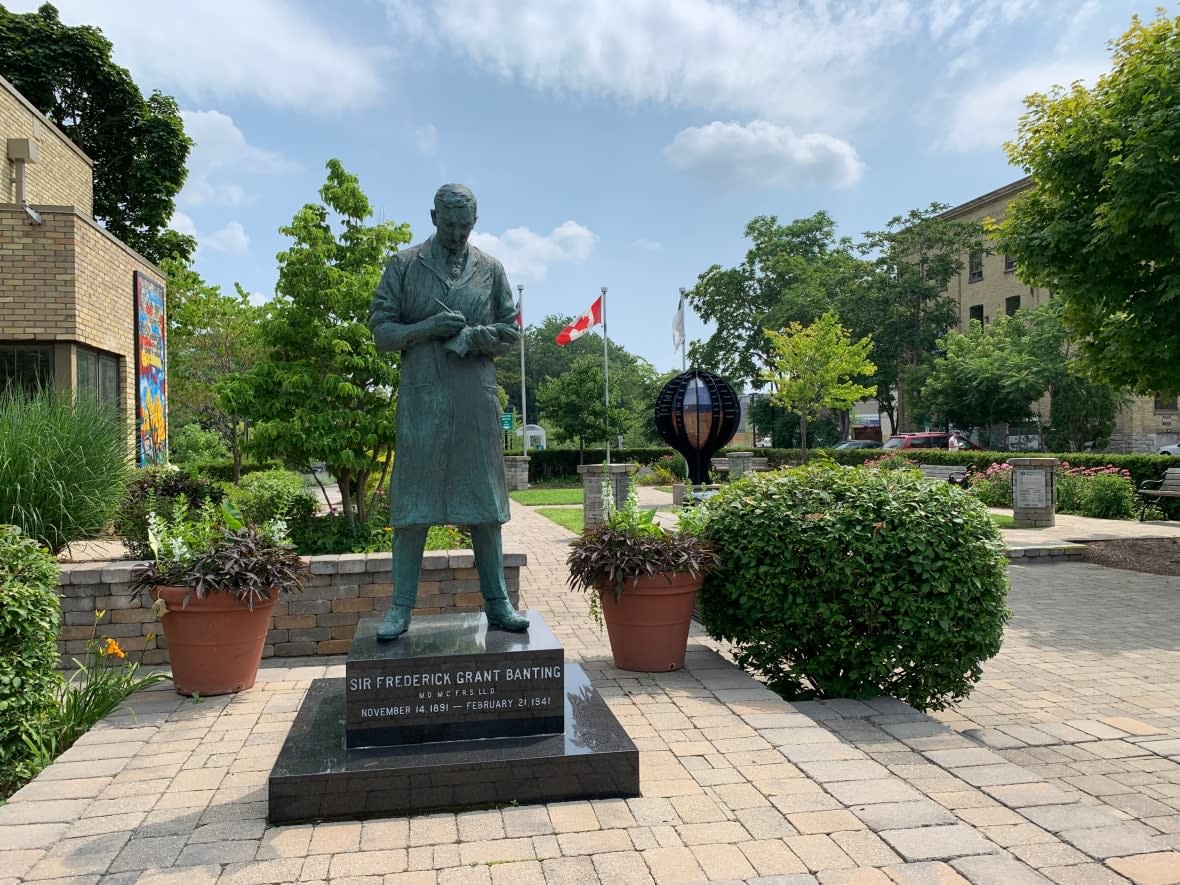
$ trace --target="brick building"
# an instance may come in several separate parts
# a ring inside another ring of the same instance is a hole
[[[136,435],[141,461],[161,460],[166,450],[166,405],[164,396],[163,273],[100,226],[92,217],[93,195],[92,161],[8,82],[0,76],[0,144],[6,145],[6,174],[0,190],[0,390],[10,384],[32,387],[49,383],[78,392],[88,392],[117,406]]]
[[[960,327],[964,332],[973,319],[985,324],[1001,314],[1014,314],[1018,309],[1035,307],[1048,301],[1051,296],[1046,289],[1027,286],[1018,279],[1015,261],[1009,256],[984,250],[968,256],[963,272],[949,282],[948,293],[959,305]],[[1180,415],[1176,397],[1135,397],[1121,411],[1108,448],[1118,452],[1153,452],[1180,439]],[[1014,197],[1032,186],[1031,178],[1025,177],[946,211],[942,216],[947,219],[980,221],[988,217],[998,221],[1003,218],[1009,203]],[[1046,398],[1034,408],[1047,419],[1049,404]]]

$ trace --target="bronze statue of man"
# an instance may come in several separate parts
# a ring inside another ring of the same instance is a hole
[[[515,632],[527,631],[529,621],[512,608],[504,585],[501,525],[510,518],[499,421],[500,410],[493,359],[513,348],[519,340],[510,286],[500,262],[466,242],[478,218],[475,196],[465,185],[449,184],[438,189],[430,215],[436,230],[432,237],[393,256],[373,297],[369,324],[379,351],[401,351],[396,450],[390,492],[390,524],[393,528],[393,602],[377,634],[379,639],[392,640],[406,631],[416,599],[425,539],[430,524],[471,525],[474,553],[489,627]]]

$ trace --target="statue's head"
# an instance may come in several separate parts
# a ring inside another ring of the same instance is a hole
[[[436,229],[436,237],[448,251],[458,251],[464,246],[477,221],[477,206],[475,196],[469,188],[460,184],[446,184],[439,188],[434,197],[434,207],[429,214]]]

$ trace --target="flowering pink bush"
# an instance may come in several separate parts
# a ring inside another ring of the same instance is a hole
[[[906,457],[899,451],[894,450],[881,455],[864,461],[861,466],[868,468],[873,468],[890,470],[913,469],[917,468],[917,462]]]
[[[982,473],[973,468],[968,471],[968,487],[971,493],[977,497],[988,507],[1011,507],[1011,466],[1006,463],[992,463]]]
[[[1133,517],[1135,496],[1130,471],[1109,464],[1097,467],[1073,467],[1065,460],[1058,464],[1056,511],[1098,518],[1120,519]],[[968,474],[969,490],[988,507],[1011,507],[1011,466],[1005,463],[992,463],[985,471],[972,470]]]
[[[1134,516],[1135,494],[1130,472],[1109,464],[1098,467],[1073,467],[1066,461],[1059,461],[1057,487],[1057,512],[1078,514],[1095,518],[1126,519]]]

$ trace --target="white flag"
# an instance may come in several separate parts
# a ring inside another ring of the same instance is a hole
[[[683,345],[685,338],[684,313],[684,296],[681,294],[679,302],[678,309],[674,317],[673,324],[672,337],[674,349],[678,349]]]

